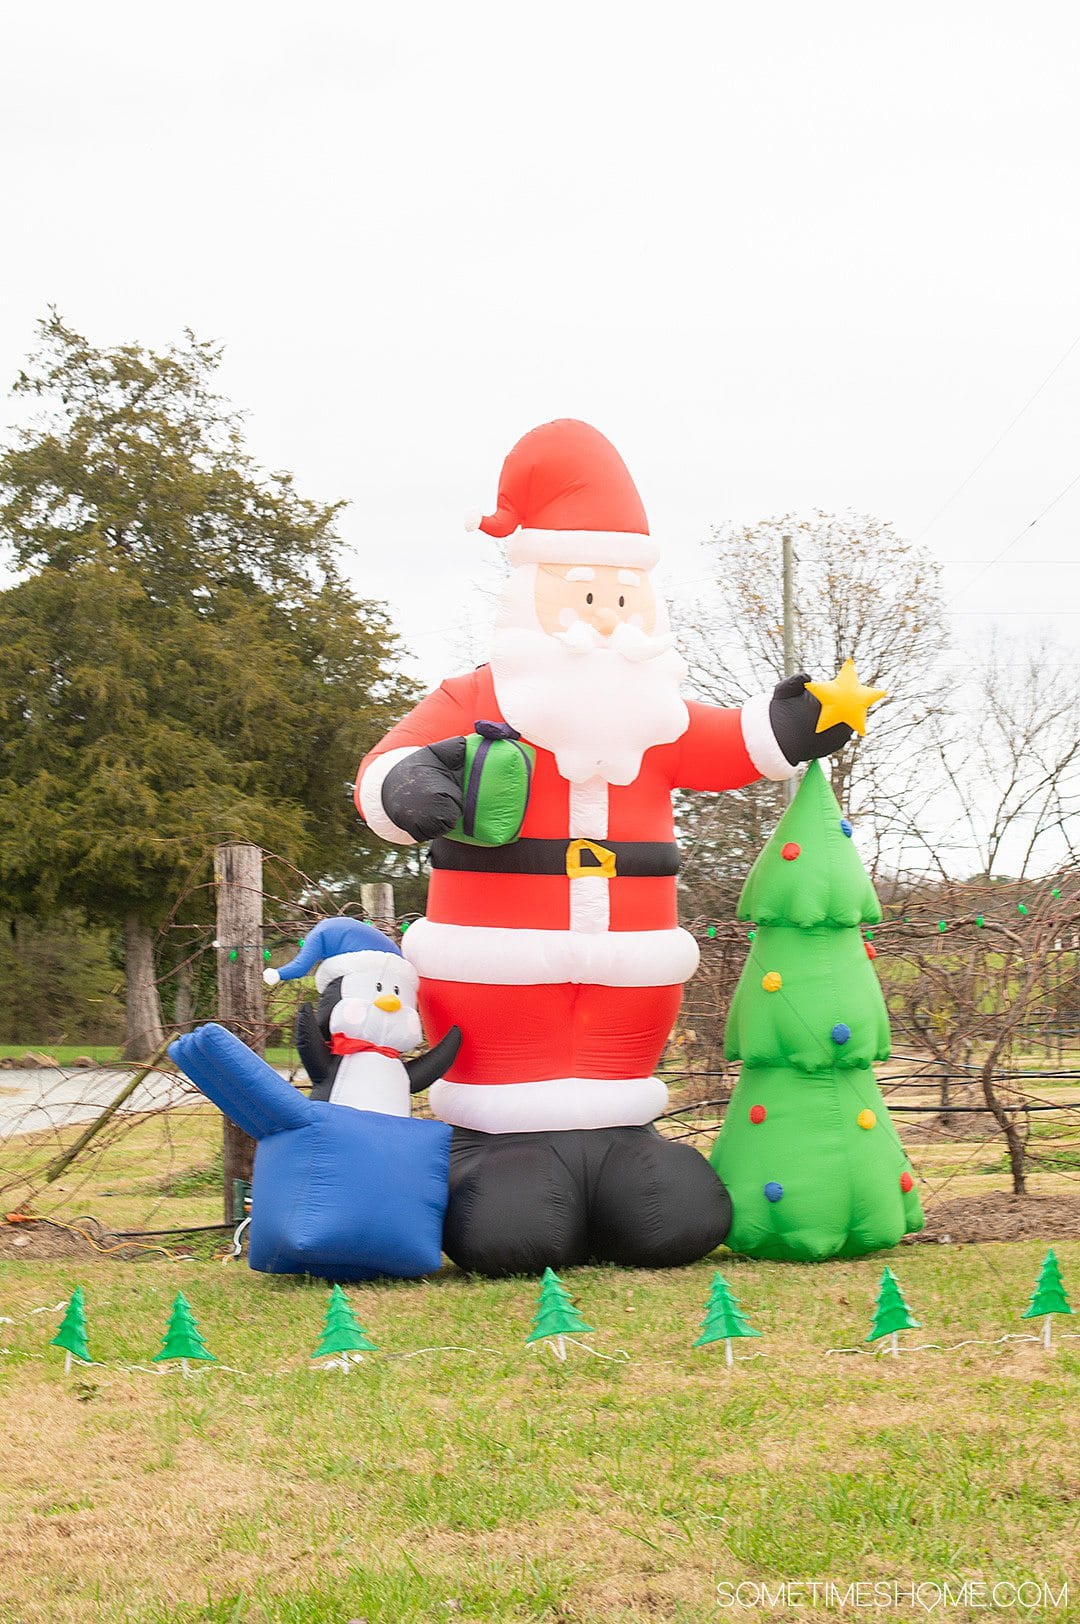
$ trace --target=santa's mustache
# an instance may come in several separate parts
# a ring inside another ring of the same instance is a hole
[[[618,623],[610,635],[606,636],[590,623],[578,618],[565,631],[554,634],[556,640],[572,652],[585,653],[597,650],[609,650],[630,661],[639,662],[656,658],[669,650],[673,645],[673,637],[669,632],[651,636],[641,628],[624,621]]]

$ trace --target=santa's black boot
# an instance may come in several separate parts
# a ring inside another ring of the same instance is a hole
[[[490,1134],[455,1127],[451,1143],[448,1205],[442,1249],[461,1269],[494,1277],[515,1274],[539,1275],[547,1267],[558,1269],[588,1260],[586,1196],[580,1180],[563,1153],[565,1141],[578,1136],[562,1133],[518,1133]]]
[[[653,1125],[602,1130],[597,1136],[608,1140],[607,1150],[591,1189],[588,1250],[593,1258],[626,1266],[662,1268],[688,1265],[707,1255],[724,1240],[731,1226],[732,1209],[729,1194],[704,1157],[694,1147],[664,1139]]]

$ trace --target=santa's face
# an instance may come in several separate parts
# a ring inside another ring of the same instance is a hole
[[[551,636],[566,631],[577,621],[585,622],[603,636],[611,636],[621,623],[632,625],[651,635],[656,625],[656,599],[649,576],[646,571],[618,568],[612,565],[570,566],[543,564],[536,570],[535,599],[537,618],[542,629]]]
[[[663,606],[658,604],[647,572],[608,565],[523,564],[512,571],[501,603],[491,660],[496,692],[504,716],[528,741],[554,752],[561,774],[574,783],[599,777],[613,784],[629,784],[637,777],[645,749],[678,739],[688,726],[687,710],[678,690],[686,668],[672,647]]]

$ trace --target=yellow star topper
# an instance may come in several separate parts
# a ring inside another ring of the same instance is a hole
[[[834,725],[842,723],[851,726],[860,736],[865,735],[868,708],[886,696],[888,690],[864,685],[857,676],[853,659],[847,658],[835,678],[825,682],[807,682],[806,689],[821,703],[821,713],[816,726],[816,732],[822,732]]]

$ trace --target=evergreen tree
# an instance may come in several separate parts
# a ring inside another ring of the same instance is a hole
[[[1043,1337],[1044,1343],[1049,1348],[1051,1337],[1051,1315],[1056,1314],[1073,1315],[1073,1310],[1066,1293],[1059,1263],[1051,1247],[1043,1260],[1030,1302],[1021,1317],[1025,1319],[1045,1317]]]
[[[924,1221],[909,1161],[889,1116],[870,1066],[890,1053],[889,1022],[871,955],[858,927],[881,919],[878,901],[820,763],[811,761],[798,792],[746,879],[738,915],[757,927],[728,1015],[724,1054],[744,1063],[710,1160],[732,1196],[733,1222],[726,1244],[735,1252],[756,1257],[805,1260],[857,1255],[895,1245],[905,1233],[921,1229]]]
[[[11,919],[9,928],[0,929],[0,1042],[34,1047],[58,1044],[116,1045],[123,1037],[124,1016],[116,932],[88,925],[76,910],[63,910],[46,920],[25,917]]]
[[[565,1335],[590,1333],[593,1328],[584,1322],[574,1305],[570,1291],[552,1269],[546,1268],[542,1277],[538,1303],[526,1344],[544,1340],[550,1341],[558,1357],[565,1358]]]
[[[885,1266],[880,1283],[873,1324],[866,1341],[875,1341],[886,1335],[891,1336],[893,1354],[898,1352],[897,1335],[898,1330],[919,1328],[920,1322],[913,1317],[903,1296],[897,1279],[889,1267]]]
[[[206,1347],[201,1337],[189,1303],[182,1292],[178,1292],[173,1304],[161,1351],[154,1358],[154,1362],[180,1359],[185,1375],[188,1360],[198,1360],[216,1362],[216,1358]]]
[[[87,1343],[84,1299],[82,1287],[77,1285],[73,1290],[60,1326],[50,1345],[55,1345],[65,1350],[65,1374],[70,1373],[72,1357],[84,1363],[93,1363]]]
[[[737,1299],[721,1273],[717,1270],[714,1274],[700,1333],[693,1346],[705,1346],[724,1340],[726,1347],[726,1360],[729,1365],[733,1362],[731,1343],[733,1339],[760,1337],[761,1333],[750,1326],[741,1310]]]
[[[365,1351],[377,1351],[377,1345],[370,1341],[358,1321],[346,1295],[340,1286],[335,1283],[329,1296],[328,1305],[320,1340],[311,1356],[313,1360],[340,1354],[340,1359],[333,1362],[347,1372],[350,1366],[349,1353]]]
[[[0,458],[0,537],[19,576],[0,595],[0,905],[44,917],[67,905],[124,934],[129,1056],[139,1059],[158,1046],[162,1024],[154,974],[153,933],[216,841],[254,840],[321,879],[382,866],[346,793],[358,761],[414,696],[396,672],[399,646],[383,608],[355,597],[338,573],[335,525],[340,506],[301,499],[288,475],[258,470],[244,446],[239,417],[214,390],[221,351],[192,337],[159,353],[132,344],[98,350],[54,314],[40,324],[41,347],[15,385],[42,410]]]

